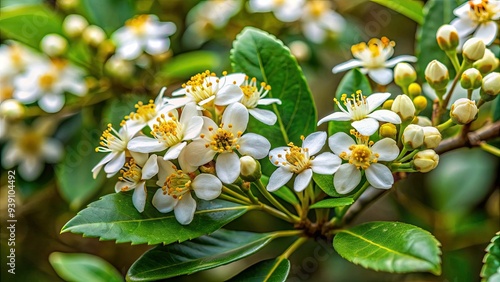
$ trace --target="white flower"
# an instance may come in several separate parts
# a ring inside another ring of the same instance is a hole
[[[252,133],[242,134],[246,129],[249,117],[246,109],[241,103],[235,103],[230,105],[225,109],[220,127],[219,128],[213,120],[203,116],[204,123],[201,131],[200,138],[196,139],[186,147],[186,160],[193,166],[199,166],[210,162],[217,155],[215,167],[217,176],[224,183],[232,183],[237,179],[240,174],[240,165],[239,158],[235,150],[244,155],[249,155],[257,159],[262,159],[268,154],[270,147],[269,141],[265,138],[259,135]]]
[[[223,72],[223,76],[220,78],[216,77],[215,74],[207,70],[192,77],[187,83],[183,84],[181,89],[177,90],[172,93],[173,96],[180,96],[185,95],[185,97],[176,99],[169,99],[168,102],[176,107],[180,107],[190,102],[194,102],[201,108],[210,107],[214,105],[224,106],[241,101],[243,94],[239,86],[244,82],[246,76],[242,73],[236,73],[227,75],[227,72]]]
[[[128,60],[133,60],[139,57],[143,51],[151,55],[157,55],[168,51],[170,44],[170,39],[167,37],[171,35],[177,30],[175,24],[171,22],[159,22],[157,15],[139,15],[131,19],[127,20],[124,27],[119,28],[112,36],[113,40],[117,43],[117,54],[121,57]]]
[[[143,153],[159,152],[168,149],[164,156],[164,160],[169,160],[176,159],[187,144],[187,141],[199,136],[203,123],[203,119],[200,117],[198,112],[194,103],[188,103],[183,109],[180,119],[179,119],[177,110],[169,111],[166,117],[164,114],[157,118],[157,123],[153,125],[153,129],[151,133],[154,138],[143,136],[138,136],[129,141],[127,148],[131,151]]]
[[[159,117],[163,114],[167,113],[174,108],[167,104],[166,100],[162,97],[166,89],[164,86],[154,101],[150,99],[147,105],[142,102],[139,102],[135,105],[136,111],[131,113],[124,118],[129,119],[127,122],[128,129],[131,133],[133,135],[139,131],[147,125],[150,129],[154,129],[154,125]]]
[[[276,104],[281,105],[281,100],[274,98],[264,98],[268,93],[271,89],[271,87],[262,81],[260,89],[257,86],[256,78],[251,78],[250,83],[247,76],[245,82],[240,87],[243,93],[243,98],[242,96],[241,102],[248,110],[249,114],[253,116],[256,119],[268,125],[273,125],[276,123],[277,117],[275,113],[269,110],[261,109],[257,108],[258,105],[269,105],[273,103],[278,103]]]
[[[204,200],[212,200],[216,198],[221,194],[222,184],[218,178],[210,174],[202,173],[195,176],[189,171],[184,170],[182,166],[180,170],[171,162],[160,159],[158,160],[160,168],[157,185],[163,188],[158,189],[153,197],[152,203],[161,213],[167,213],[173,210],[176,218],[181,225],[186,225],[192,222],[196,208],[196,203],[191,194],[193,190],[197,198]]]
[[[318,125],[328,121],[353,121],[351,125],[362,135],[369,136],[375,133],[379,127],[379,121],[388,122],[395,124],[401,124],[401,119],[397,114],[391,111],[382,109],[382,110],[373,111],[385,102],[390,97],[391,93],[374,93],[367,97],[363,96],[360,90],[358,90],[355,96],[353,93],[352,98],[347,98],[347,94],[343,94],[341,100],[345,106],[345,109],[341,106],[339,101],[335,98],[334,100],[342,112],[335,112],[321,119],[318,123]]]
[[[132,200],[134,206],[139,212],[143,212],[144,210],[147,195],[146,180],[150,179],[158,174],[159,167],[158,166],[157,155],[152,154],[148,159],[137,160],[132,157],[129,162],[127,162],[120,172],[122,174],[115,186],[115,192],[117,193],[134,189]]]
[[[301,15],[303,7],[304,0],[249,0],[249,10],[252,12],[273,12],[277,19],[283,22],[292,22],[299,19]]]
[[[11,168],[18,164],[18,171],[23,178],[28,181],[33,181],[39,177],[43,171],[45,161],[51,163],[55,163],[61,160],[63,153],[63,146],[60,141],[47,135],[50,132],[53,125],[51,120],[43,119],[40,118],[35,120],[31,127],[20,125],[9,128],[8,137],[10,137],[2,151],[2,166],[5,168]]]
[[[332,174],[337,171],[341,163],[341,159],[330,152],[325,152],[315,156],[324,146],[327,136],[326,132],[315,132],[303,139],[302,147],[298,147],[291,143],[286,147],[279,147],[270,151],[269,156],[270,161],[278,168],[271,175],[267,188],[271,192],[277,190],[288,182],[295,173],[297,176],[294,182],[294,190],[298,192],[302,191],[307,187],[311,180],[313,173],[324,174]]]
[[[16,75],[20,73],[26,69],[28,65],[37,64],[42,61],[42,57],[39,56],[30,51],[31,50],[16,42],[11,41],[8,45],[0,45],[0,62],[2,62],[0,65],[0,81],[3,81],[5,79],[12,79]]]
[[[302,25],[303,33],[310,41],[317,43],[322,43],[327,36],[328,32],[339,33],[345,28],[345,21],[343,17],[331,9],[330,10],[331,3],[328,1],[308,1],[305,6],[302,16]]]
[[[31,64],[26,72],[16,77],[14,81],[14,89],[13,97],[26,104],[30,104],[38,100],[38,104],[41,109],[49,113],[54,113],[60,111],[64,105],[65,101],[64,93],[67,92],[80,96],[87,94],[87,87],[81,70],[73,66],[69,65],[67,61],[55,59],[49,63]]]
[[[461,42],[459,46],[461,46],[467,37],[472,34],[473,37],[482,40],[485,45],[489,45],[493,42],[497,35],[498,27],[496,21],[500,19],[500,1],[496,0],[470,0],[453,10],[454,15],[457,16],[451,23],[457,29],[459,36]]]
[[[396,143],[393,139],[387,138],[382,139],[374,144],[366,137],[353,132],[356,135],[357,143],[350,136],[343,132],[339,132],[331,136],[328,141],[330,149],[338,156],[348,162],[342,164],[334,176],[334,184],[336,191],[342,194],[346,194],[354,190],[361,180],[362,175],[361,170],[363,170],[370,185],[376,188],[383,189],[387,189],[391,188],[394,181],[391,171],[387,166],[377,163],[380,161],[392,161],[399,155],[399,149]]]
[[[335,66],[331,72],[336,73],[358,67],[363,67],[359,70],[364,73],[368,73],[368,75],[372,80],[381,85],[387,85],[393,80],[393,73],[391,68],[400,62],[416,62],[417,58],[413,56],[405,55],[400,56],[387,60],[393,55],[395,43],[386,37],[382,37],[381,39],[373,38],[367,43],[362,42],[351,47],[351,52],[356,59],[353,59]]]

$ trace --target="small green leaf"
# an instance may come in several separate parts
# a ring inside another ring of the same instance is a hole
[[[133,17],[135,13],[134,2],[130,0],[80,0],[82,9],[83,7],[83,12],[88,18],[91,23],[99,26],[105,30],[109,34],[125,24],[125,21]]]
[[[130,268],[127,275],[130,281],[147,281],[165,279],[181,275],[194,273],[200,271],[217,267],[243,258],[256,252],[269,243],[273,238],[273,234],[267,233],[262,234],[240,231],[233,231],[220,229],[211,234],[181,243],[164,246],[158,246],[142,255]]]
[[[500,232],[497,232],[497,235],[492,238],[490,244],[486,248],[486,254],[483,259],[484,264],[481,270],[481,276],[483,282],[491,282],[500,281]]]
[[[117,193],[102,197],[99,201],[93,202],[85,209],[80,212],[63,227],[62,232],[82,233],[85,237],[98,237],[102,240],[114,240],[118,243],[129,242],[133,244],[141,244],[145,243],[152,244],[180,242],[214,232],[226,224],[240,216],[250,209],[248,207],[221,200],[205,201],[199,201],[193,220],[189,225],[180,225],[172,212],[164,214],[159,212],[150,204],[151,197],[149,197],[143,213],[139,213],[132,204],[132,193]],[[149,196],[154,194],[149,190]]]
[[[275,282],[284,282],[288,276],[290,269],[290,261],[287,259],[281,259],[277,258],[275,259],[270,259],[259,262],[249,267],[237,275],[233,277],[227,281],[234,282]]]
[[[372,270],[402,273],[428,271],[439,276],[441,272],[439,243],[432,234],[418,227],[408,224],[397,222],[369,222],[341,231],[335,236],[333,244],[334,248],[342,257],[351,262]]]
[[[422,25],[424,21],[423,6],[423,2],[416,0],[401,0],[397,1],[389,0],[370,0],[373,2],[377,3],[393,10],[411,19],[420,25]]]
[[[158,75],[162,76],[166,76],[168,78],[186,78],[190,77],[194,74],[207,70],[211,70],[218,67],[221,63],[221,59],[216,53],[209,51],[205,51],[194,51],[177,55],[168,61],[164,66],[159,72]]]
[[[313,179],[316,184],[328,195],[332,197],[343,197],[346,195],[339,194],[335,189],[333,183],[333,175],[329,175],[313,174]]]
[[[318,208],[329,208],[340,207],[350,205],[354,203],[354,202],[353,198],[347,197],[345,198],[332,198],[323,200],[314,204],[310,206],[311,209]]]
[[[52,252],[49,257],[49,262],[60,277],[66,281],[83,282],[93,281],[94,282],[115,282],[124,281],[124,280],[118,271],[110,264],[101,258],[93,255],[81,253],[68,253]]]

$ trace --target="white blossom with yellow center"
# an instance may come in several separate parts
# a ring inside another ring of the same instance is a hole
[[[360,71],[368,75],[372,80],[381,85],[387,85],[393,80],[393,72],[391,68],[400,62],[416,62],[417,58],[413,56],[403,55],[390,59],[389,59],[394,52],[395,43],[386,37],[382,37],[381,39],[376,38],[372,38],[368,43],[362,42],[351,47],[351,52],[356,59],[349,60],[336,66],[332,69],[333,74],[358,67],[361,67]]]
[[[0,65],[0,81],[4,81],[7,79],[11,80],[16,75],[20,73],[26,69],[28,65],[33,64],[38,64],[42,61],[42,57],[33,53],[30,50],[19,43],[13,41],[9,41],[8,44],[4,44],[0,45],[0,62],[3,62]]]
[[[485,45],[489,45],[493,42],[497,35],[498,29],[497,21],[500,19],[500,1],[496,0],[470,0],[460,6],[453,11],[454,15],[458,17],[451,22],[451,23],[458,31],[460,42],[459,46],[462,46],[466,39],[472,34],[472,37],[477,38],[483,41]]]
[[[147,190],[145,184],[147,180],[158,174],[159,166],[158,168],[157,155],[152,155],[146,159],[138,160],[131,158],[123,167],[120,171],[121,175],[118,179],[119,181],[116,183],[115,188],[116,193],[134,190],[132,198],[134,207],[140,212],[144,211],[147,195]]]
[[[304,4],[305,0],[249,0],[249,8],[250,12],[273,12],[277,19],[283,22],[292,22],[297,20],[300,18]]]
[[[392,173],[388,167],[377,162],[382,161],[392,161],[399,155],[399,149],[396,143],[393,139],[387,138],[382,139],[375,143],[368,138],[352,130],[351,134],[355,135],[356,141],[345,133],[341,132],[335,134],[328,138],[329,148],[338,156],[342,159],[347,162],[342,164],[334,176],[334,184],[336,191],[342,194],[346,194],[354,190],[361,180],[362,175],[361,171],[364,171],[367,179],[370,185],[376,188],[383,189],[387,189],[391,188],[394,182]]]
[[[205,173],[197,174],[182,167],[179,170],[172,162],[158,159],[159,169],[157,185],[163,188],[158,189],[152,199],[152,203],[160,212],[165,213],[173,211],[178,222],[183,225],[189,224],[193,219],[196,208],[196,202],[190,193],[194,192],[197,198],[208,201],[216,198],[221,194],[222,184],[220,180],[213,175]]]
[[[390,97],[391,93],[374,93],[365,98],[359,90],[349,99],[346,94],[342,95],[341,100],[333,99],[342,112],[335,112],[321,119],[318,123],[318,125],[328,121],[352,121],[352,126],[361,134],[367,136],[374,134],[379,129],[379,121],[397,124],[401,124],[401,119],[396,113],[389,110],[374,110],[381,105]],[[340,102],[344,103],[344,107],[342,106]]]
[[[343,30],[345,26],[345,20],[342,16],[331,9],[331,1],[315,0],[313,1],[308,1],[305,5],[301,19],[303,32],[304,36],[315,43],[320,43],[324,42],[329,32],[337,34]]]
[[[162,115],[156,119],[157,122],[153,125],[153,129],[151,132],[154,138],[143,136],[138,136],[134,138],[129,142],[127,147],[131,151],[143,153],[159,152],[168,149],[164,156],[164,160],[169,160],[176,159],[187,144],[187,141],[199,136],[203,124],[203,120],[198,111],[195,103],[189,103],[183,108],[180,121],[177,110],[174,110]]]
[[[223,114],[221,123],[219,127],[213,120],[203,116],[204,123],[199,137],[186,146],[186,159],[189,164],[193,166],[201,166],[213,160],[217,154],[217,158],[215,164],[216,174],[223,183],[232,183],[240,176],[240,166],[239,157],[236,151],[242,155],[249,155],[257,159],[263,159],[268,153],[270,148],[270,144],[268,140],[262,136],[252,133],[243,134],[247,126],[249,117],[246,107],[239,103],[235,103],[228,106]]]
[[[123,27],[120,28],[113,33],[112,38],[116,43],[117,47],[116,53],[120,57],[127,60],[133,60],[138,58],[144,51],[151,55],[157,55],[167,52],[170,46],[170,41],[169,36],[175,33],[176,27],[174,23],[170,22],[159,22],[157,15],[138,15],[133,18],[128,20]]]
[[[277,117],[275,113],[269,110],[261,109],[257,108],[258,105],[269,105],[275,103],[281,106],[281,100],[274,98],[265,98],[271,89],[272,87],[263,82],[260,84],[260,88],[257,87],[257,82],[256,78],[252,78],[250,81],[247,76],[245,81],[240,87],[243,94],[241,102],[248,110],[249,114],[253,116],[256,119],[268,125],[273,125],[277,122]]]
[[[303,191],[310,183],[313,173],[324,174],[332,174],[336,172],[341,163],[341,159],[330,152],[325,152],[315,156],[322,148],[326,141],[327,136],[326,132],[315,132],[304,138],[302,138],[303,142],[302,147],[298,147],[292,143],[288,144],[288,147],[279,147],[270,151],[269,155],[270,161],[279,168],[273,172],[268,182],[267,190],[271,191],[275,191],[284,185],[291,179],[293,175],[297,175],[294,182],[294,190],[298,192]]]
[[[128,121],[127,122],[128,129],[133,135],[142,129],[146,126],[153,130],[158,118],[166,114],[174,108],[170,105],[168,105],[166,99],[162,98],[166,89],[164,86],[154,101],[150,99],[147,104],[142,102],[139,102],[135,105],[136,111],[131,113],[125,117]]]

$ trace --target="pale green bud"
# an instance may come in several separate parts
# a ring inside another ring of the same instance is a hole
[[[418,116],[414,119],[413,123],[423,127],[426,126],[430,126],[432,125],[432,121],[427,117],[423,116]]]
[[[54,34],[48,34],[43,37],[40,43],[40,47],[43,52],[48,55],[52,57],[55,57],[63,55],[66,52],[68,43],[66,39],[60,35],[58,34],[52,33]]]
[[[418,171],[424,173],[428,172],[436,168],[439,162],[439,156],[435,151],[431,149],[427,149],[419,152],[413,157],[413,167]]]
[[[79,37],[87,27],[89,24],[87,20],[82,16],[77,14],[71,14],[66,17],[63,22],[63,31],[70,37]]]
[[[134,71],[134,65],[132,62],[124,60],[116,56],[113,56],[109,58],[105,64],[105,68],[108,73],[115,77],[122,78],[126,78],[131,77]]]
[[[103,29],[98,26],[94,25],[90,25],[84,29],[82,36],[83,40],[88,44],[93,47],[97,47],[106,39],[106,35]]]
[[[424,126],[426,127],[422,127],[422,128],[424,132],[424,144],[425,148],[429,149],[433,149],[437,147],[440,143],[442,139],[442,135],[436,127],[428,126]]]
[[[402,141],[405,147],[410,150],[416,149],[422,146],[424,141],[424,132],[421,126],[413,124],[411,124],[407,126],[403,132]]]
[[[261,178],[261,168],[260,163],[250,156],[244,156],[240,158],[240,176],[244,181],[253,182]]]
[[[25,114],[25,106],[17,100],[15,99],[7,99],[0,103],[0,117],[2,117],[8,120],[15,120],[23,118]]]
[[[403,121],[405,120],[409,120],[413,119],[416,110],[414,105],[412,101],[408,96],[403,94],[404,95],[398,95],[395,99],[392,105],[391,110],[399,115]]]
[[[462,73],[461,79],[460,81],[462,88],[467,89],[476,89],[480,87],[481,87],[483,78],[481,74],[477,69],[473,68],[469,68]]]
[[[442,90],[446,88],[449,81],[449,74],[448,70],[446,66],[440,62],[436,60],[432,60],[427,66],[425,70],[425,78],[431,87],[437,90]]]
[[[482,86],[481,90],[486,94],[491,96],[495,96],[499,94],[500,92],[500,73],[496,72],[492,72],[484,77],[482,82]]]
[[[402,62],[404,63],[399,63],[395,66],[394,73],[394,80],[396,84],[403,88],[408,86],[410,84],[416,80],[417,76],[415,69],[410,65],[410,64]]]
[[[477,69],[483,74],[485,74],[497,69],[499,65],[499,60],[495,55],[490,49],[486,48],[485,51],[484,56],[479,60],[473,63],[473,66]]]
[[[457,100],[452,104],[450,112],[450,116],[453,122],[457,124],[463,124],[461,125],[467,124],[471,122],[475,119],[478,112],[478,109],[474,101],[472,101],[466,98],[462,98]]]
[[[442,50],[447,51],[455,51],[459,43],[459,37],[457,29],[454,26],[447,24],[446,25],[442,25],[438,30],[436,34],[436,39],[439,46]]]
[[[303,41],[299,40],[298,40],[291,42],[289,45],[290,51],[295,58],[299,61],[305,61],[309,59],[311,55],[311,51],[309,46]]]
[[[477,38],[472,37],[465,42],[463,46],[463,56],[467,59],[472,62],[474,62],[484,57],[485,49],[486,49],[485,45],[483,41]]]

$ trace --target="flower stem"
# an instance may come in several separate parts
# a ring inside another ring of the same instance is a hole
[[[303,230],[281,230],[283,231],[279,231],[273,232],[272,236],[276,238],[279,237],[284,237],[300,235],[304,233]]]
[[[300,217],[299,219],[296,215],[294,215],[280,203],[276,200],[272,194],[265,188],[260,179],[254,182],[253,182],[265,198],[274,206],[278,209],[285,213],[287,215],[293,220],[296,221],[300,221]]]
[[[247,204],[251,203],[248,198],[247,198],[240,194],[232,190],[225,186],[223,186],[222,189],[223,192],[229,195],[246,203]]]
[[[491,145],[486,143],[487,142],[480,142],[479,145],[483,150],[492,154],[496,156],[500,157],[500,149]]]
[[[248,205],[248,203],[232,197],[228,195],[222,194],[218,196],[220,197],[218,198],[225,200],[240,204],[244,205]]]
[[[447,121],[441,124],[436,126],[437,129],[441,132],[442,132],[452,126],[455,125],[453,121],[450,119],[447,120]]]
[[[259,205],[255,205],[257,208],[274,216],[288,222],[293,223],[300,221],[300,220],[298,217],[294,216],[294,218],[292,218],[288,215],[280,211],[265,204],[261,203]]]
[[[457,72],[457,73],[447,94],[442,104],[441,103],[441,108],[440,115],[444,112],[446,111],[447,107],[455,88],[457,84],[460,79],[462,74],[466,69],[470,67],[470,64],[465,58],[461,66]]]
[[[399,161],[399,159],[403,158],[408,151],[406,147],[407,146],[403,146],[403,148],[398,156],[395,160],[396,161],[400,162]]]
[[[350,207],[351,206],[343,206],[336,215],[336,216],[332,218],[331,223],[334,224],[340,221],[344,216]],[[370,185],[368,181],[366,181],[363,185],[359,190],[359,191],[354,194],[353,199],[355,201],[363,194]]]
[[[290,255],[294,252],[303,244],[308,240],[308,237],[300,237],[286,249],[284,253],[281,254],[278,258],[279,260],[288,259]]]
[[[457,52],[454,50],[450,50],[452,51],[447,51],[445,52],[446,54],[449,58],[454,68],[457,73],[460,71],[460,64],[457,56]]]
[[[418,153],[418,150],[415,150],[409,154],[398,161],[402,162],[405,162],[413,158],[414,155]]]

